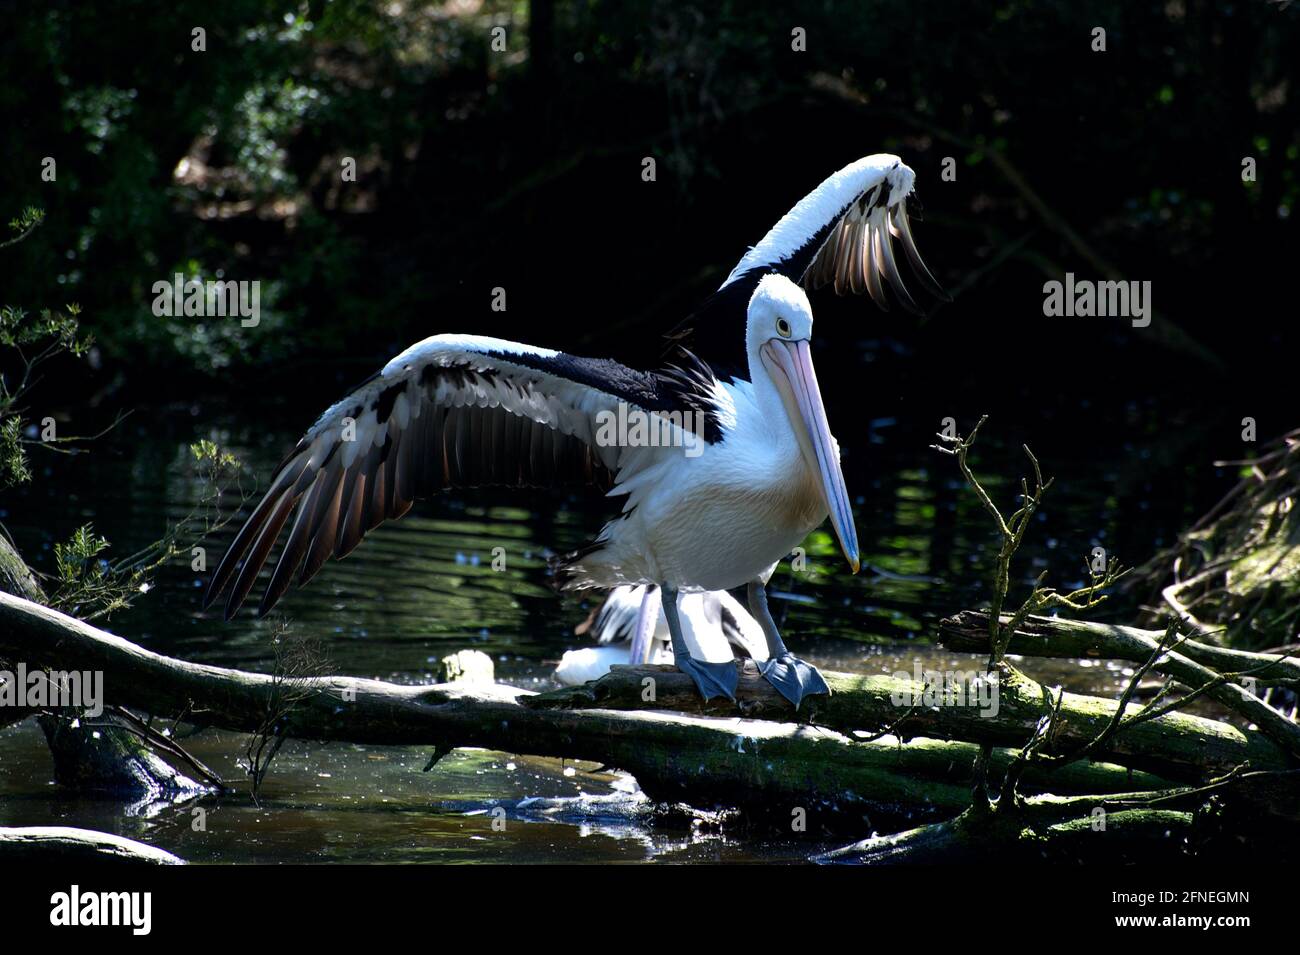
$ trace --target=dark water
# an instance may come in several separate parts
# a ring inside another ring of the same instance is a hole
[[[52,767],[39,732],[30,722],[0,732],[0,825],[82,825],[139,838],[195,861],[500,861],[793,860],[805,858],[817,846],[756,835],[715,819],[652,813],[627,777],[557,760],[460,750],[424,774],[427,751],[290,743],[273,762],[258,806],[246,794],[202,800],[207,831],[195,832],[193,806],[141,807],[71,796],[52,783]],[[198,610],[203,576],[190,571],[188,555],[158,573],[150,590],[106,626],[152,649],[192,660],[263,670],[274,665],[274,629],[286,620],[293,634],[319,638],[334,671],[406,682],[430,681],[439,658],[466,646],[491,655],[499,681],[542,690],[560,653],[582,642],[571,634],[591,603],[550,591],[545,557],[590,538],[607,515],[598,498],[491,492],[419,503],[406,520],[376,530],[346,562],[329,564],[305,590],[289,593],[275,618],[259,621],[246,611],[229,624]],[[771,583],[774,607],[792,649],[821,666],[860,672],[971,668],[973,661],[931,646],[934,622],[942,615],[982,603],[994,539],[990,522],[958,479],[953,462],[928,449],[938,416],[925,412],[860,422],[831,407],[843,443],[866,569],[851,578],[824,531],[809,538],[807,573],[781,568]],[[1195,434],[1156,426],[1174,413],[1154,403],[1100,411],[1125,425],[1105,430],[1082,456],[1059,440],[1059,423],[1040,414],[990,421],[977,463],[991,493],[1008,506],[1024,464],[1014,441],[1030,440],[1058,481],[1016,568],[1021,585],[1045,569],[1060,586],[1081,580],[1084,556],[1098,543],[1138,561],[1171,535],[1220,482],[1203,457],[1188,458]],[[272,421],[213,404],[137,413],[86,457],[37,460],[38,476],[0,516],[30,560],[47,570],[52,544],[86,521],[110,538],[116,555],[144,546],[191,509],[199,488],[188,462],[188,442],[206,436],[232,447],[263,481],[312,414],[278,409]],[[1030,674],[1080,690],[1112,691],[1129,671],[1121,666],[1024,661]],[[185,742],[198,757],[245,792],[244,737],[209,730]],[[232,525],[206,543],[214,562],[236,527]],[[507,808],[505,831],[493,829],[492,808]],[[494,547],[505,548],[505,572],[490,567]]]

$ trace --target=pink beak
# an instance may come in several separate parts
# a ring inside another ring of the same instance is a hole
[[[805,458],[819,472],[825,501],[833,527],[843,552],[855,575],[860,569],[856,531],[845,484],[820,393],[807,339],[794,342],[774,337],[761,346],[761,355],[782,396]]]

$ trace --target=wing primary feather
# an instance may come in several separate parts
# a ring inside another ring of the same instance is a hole
[[[435,409],[434,416],[427,425],[430,430],[424,454],[425,461],[422,474],[422,483],[417,487],[430,495],[445,487],[448,464],[446,453],[447,427],[447,409],[440,407]]]
[[[479,410],[479,416],[482,420],[482,425],[480,433],[480,471],[479,480],[483,483],[490,484],[495,483],[495,468],[497,445],[497,431],[500,420],[499,415]]]
[[[394,479],[392,488],[393,516],[400,516],[408,511],[415,497],[416,462],[417,458],[413,451],[423,430],[423,414],[420,419],[415,419],[410,422],[407,429],[399,436],[397,449],[393,457],[395,464],[393,470]]]
[[[389,474],[389,456],[391,452],[391,439],[386,435],[383,445],[374,446],[367,458],[368,471],[367,494],[363,511],[362,534],[367,533],[382,523],[387,518]]]
[[[844,295],[847,289],[849,261],[852,255],[853,225],[846,216],[842,221],[844,225],[840,231],[840,239],[835,249],[833,265],[834,269],[833,279],[834,287],[837,295]]]
[[[552,429],[547,428],[543,434],[542,449],[541,474],[536,477],[543,484],[549,484],[554,482],[558,476],[557,469],[557,454],[556,449],[557,437]]]
[[[384,485],[384,506],[381,519],[387,519],[393,516],[396,502],[397,458],[397,452],[399,448],[399,442],[403,436],[402,432],[395,429],[391,433],[385,450],[384,467],[385,478]]]
[[[506,483],[515,484],[521,483],[522,472],[519,466],[520,459],[519,450],[525,438],[523,423],[525,419],[518,415],[510,414],[505,417],[500,453],[501,473]]]
[[[542,477],[542,469],[541,465],[543,445],[548,428],[534,424],[531,433],[527,461],[528,471],[533,481],[540,481]]]
[[[370,492],[367,497],[362,534],[367,533],[383,522],[387,516],[387,497],[388,475],[389,470],[387,461],[380,461],[377,466],[368,483]]]
[[[842,234],[842,240],[836,252],[835,263],[834,291],[838,295],[844,295],[849,288],[849,271],[852,254],[852,228],[847,225]]]
[[[901,275],[894,255],[892,239],[885,231],[878,230],[879,248],[881,264],[886,278],[903,306],[909,311],[919,315],[925,314],[910,294]]]
[[[313,517],[320,497],[328,479],[326,475],[320,475],[300,502],[290,532],[259,605],[258,616],[263,616],[272,609],[290,585],[293,575],[302,562],[310,542]]]
[[[332,546],[336,558],[343,556],[338,545],[345,517],[352,509],[354,497],[359,493],[358,484],[364,484],[364,459],[358,455],[344,473],[340,490],[339,520]]]
[[[295,499],[288,490],[281,494],[242,565],[227,601],[224,616],[228,622],[238,610],[254,584],[292,508]]]
[[[906,204],[901,204],[894,209],[894,220],[899,232],[899,236],[913,273],[930,294],[946,302],[952,302],[951,298],[930,272],[919,255],[911,229]]]
[[[459,477],[458,456],[458,434],[461,424],[461,409],[457,407],[450,407],[443,422],[443,472],[442,489],[454,487]]]
[[[467,483],[473,482],[477,472],[481,472],[484,451],[483,447],[484,443],[483,437],[484,429],[483,414],[477,406],[470,406],[465,408],[468,426],[468,436],[465,448],[465,454],[461,459],[463,475]]]
[[[264,496],[238,533],[220,562],[205,593],[202,609],[208,609],[224,589],[239,563],[259,533],[267,517],[281,497],[287,484],[295,480],[305,465],[305,460],[295,462],[292,478],[286,481],[283,476],[291,472],[283,472]]]
[[[863,220],[858,220],[853,224],[850,236],[849,251],[849,265],[848,269],[851,289],[854,294],[861,294],[866,286],[866,260],[867,246],[870,236],[870,232],[867,222]]]
[[[874,303],[884,311],[890,310],[887,298],[883,288],[877,263],[880,254],[879,245],[879,230],[873,226],[867,230],[866,241],[867,248],[864,265],[867,290]]]
[[[517,417],[510,413],[503,413],[499,410],[492,415],[493,431],[493,445],[491,457],[492,472],[495,483],[509,483],[511,476],[510,446],[507,442],[510,435],[515,433],[513,423]]]
[[[340,524],[335,549],[335,559],[342,559],[355,548],[362,536],[362,523],[369,476],[362,465],[353,483],[351,495],[346,508],[340,515]]]
[[[330,479],[331,490],[321,496],[318,513],[313,516],[312,525],[315,529],[298,581],[300,586],[311,580],[328,559],[334,550],[344,485],[343,481],[344,473],[340,466]]]
[[[467,483],[470,476],[468,468],[471,450],[470,443],[474,425],[470,407],[461,407],[457,409],[457,424],[455,433],[454,454],[455,465],[454,470],[458,486]]]
[[[413,501],[417,496],[433,494],[433,470],[432,465],[440,437],[438,422],[440,415],[440,408],[425,406],[416,420],[417,432],[410,444],[409,451],[411,465],[410,474],[410,497]]]
[[[571,471],[578,470],[572,467],[573,456],[565,455],[568,439],[558,432],[552,431],[551,435],[552,443],[552,451],[553,477],[565,482],[572,479]]]
[[[456,422],[455,408],[449,408],[440,420],[440,438],[437,444],[440,454],[440,460],[436,462],[435,474],[441,472],[442,478],[435,485],[441,489],[452,487],[452,470],[454,463],[454,449]]]

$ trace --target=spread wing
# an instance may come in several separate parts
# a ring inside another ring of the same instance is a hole
[[[405,515],[414,500],[447,489],[491,485],[545,487],[589,484],[608,489],[630,455],[647,450],[597,442],[599,412],[617,412],[620,403],[650,411],[679,409],[685,398],[679,381],[662,373],[641,372],[612,361],[579,357],[491,338],[445,335],[427,339],[392,359],[380,373],[327,410],[298,442],[276,471],[269,488],[234,539],[215,572],[204,599],[207,608],[229,587],[224,614],[229,620],[247,597],[287,525],[289,529],[260,603],[259,615],[270,610],[296,577],[301,585],[312,578],[329,557],[342,558],[352,551],[366,533],[384,521]]]

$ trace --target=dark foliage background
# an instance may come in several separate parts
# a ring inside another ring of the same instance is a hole
[[[6,220],[30,204],[47,210],[47,223],[28,240],[0,254],[2,303],[33,308],[77,301],[99,344],[95,374],[65,376],[69,404],[85,391],[134,405],[207,395],[318,406],[409,342],[441,330],[489,333],[645,363],[655,357],[655,338],[713,289],[745,248],[828,172],[870,151],[898,151],[916,170],[927,215],[918,232],[923,252],[957,300],[923,321],[827,293],[815,298],[823,363],[843,363],[831,402],[863,396],[870,412],[965,413],[1028,402],[1088,423],[1087,408],[1162,393],[1186,394],[1189,405],[1257,416],[1264,434],[1293,424],[1295,218],[1300,101],[1295,85],[1299,4],[1162,0],[1156,2],[838,3],[475,2],[130,2],[7,4],[0,40],[0,160]],[[226,320],[160,319],[150,314],[151,284],[175,273],[262,280],[263,324],[252,331]],[[1115,320],[1044,319],[1042,283],[1065,272],[1101,279],[1152,280],[1157,319],[1144,331]],[[359,181],[340,183],[340,160],[355,157]],[[58,159],[57,183],[40,181],[43,156]],[[507,289],[508,312],[490,311],[491,288]],[[505,27],[508,51],[489,49],[491,27]],[[194,26],[207,29],[207,52],[190,50]],[[1258,182],[1242,183],[1245,156],[1257,159]],[[657,158],[657,182],[641,181],[645,156]],[[791,51],[793,28],[807,30],[807,52]],[[957,181],[940,181],[941,161],[956,159]],[[1090,49],[1096,26],[1107,30],[1107,52]]]

